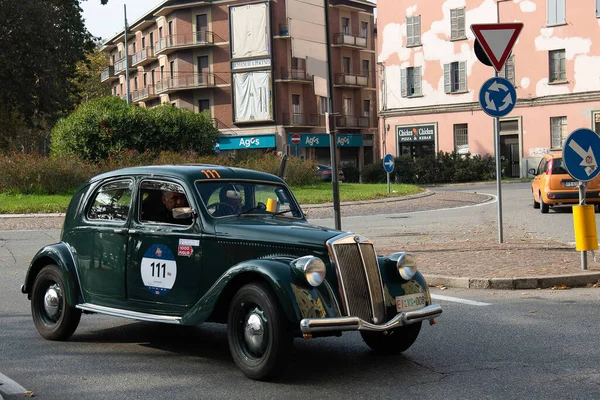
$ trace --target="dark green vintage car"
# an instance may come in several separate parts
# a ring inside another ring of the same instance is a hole
[[[137,167],[118,170],[92,178],[75,192],[67,211],[60,242],[42,248],[31,261],[22,290],[30,299],[34,324],[43,337],[52,340],[66,340],[76,331],[82,313],[97,313],[146,321],[188,325],[209,321],[227,323],[230,352],[237,365],[250,378],[266,380],[282,370],[295,337],[309,338],[338,335],[343,331],[359,331],[367,345],[378,352],[400,352],[409,348],[417,338],[423,320],[433,321],[442,311],[439,305],[433,305],[426,282],[417,270],[414,258],[405,252],[378,257],[371,241],[356,234],[310,225],[286,183],[277,176],[255,171],[211,165]]]

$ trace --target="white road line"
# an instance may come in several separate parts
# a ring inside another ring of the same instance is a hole
[[[492,305],[491,303],[487,303],[470,300],[460,298],[445,296],[443,295],[433,294],[431,295],[432,299],[433,299],[459,303],[476,306],[487,306]]]

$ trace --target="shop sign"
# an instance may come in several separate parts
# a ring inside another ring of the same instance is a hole
[[[232,62],[231,69],[234,71],[243,69],[258,68],[271,67],[271,58],[266,58],[264,59],[247,60],[241,61],[236,61]]]
[[[219,148],[221,151],[226,150],[247,149],[262,148],[272,148],[276,147],[275,135],[254,135],[252,136],[221,136],[218,140]]]
[[[328,134],[300,134],[300,141],[297,147],[330,147],[330,139]],[[337,147],[359,147],[363,146],[363,139],[362,135],[338,134],[336,137],[336,143]],[[288,142],[292,142],[292,136],[291,133],[288,137]]]
[[[406,126],[397,127],[398,141],[401,142],[415,142],[430,141],[434,141],[435,129],[435,125]]]

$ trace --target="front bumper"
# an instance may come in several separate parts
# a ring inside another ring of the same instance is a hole
[[[357,317],[314,318],[308,318],[301,320],[300,327],[303,334],[310,334],[322,332],[357,331],[370,331],[381,332],[427,320],[433,319],[439,316],[443,312],[440,305],[435,304],[413,311],[401,312],[385,324],[379,325],[372,324]]]

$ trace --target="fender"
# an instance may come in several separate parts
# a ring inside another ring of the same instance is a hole
[[[379,266],[386,293],[386,299],[388,295],[393,299],[398,296],[423,292],[427,294],[428,301],[428,305],[431,305],[431,298],[428,286],[422,274],[418,270],[410,281],[404,280],[400,275],[396,267],[396,261],[384,256],[379,256],[378,258]]]
[[[34,282],[37,275],[43,267],[50,264],[54,264],[58,266],[67,285],[65,289],[65,294],[67,302],[70,306],[74,306],[79,303],[79,287],[74,258],[67,244],[63,242],[48,245],[39,250],[33,258],[26,274],[24,284],[22,288],[22,292],[28,294],[28,298],[30,298]]]
[[[191,325],[203,322],[210,316],[221,297],[230,292],[229,287],[236,289],[240,279],[243,283],[254,281],[262,281],[267,282],[276,295],[282,308],[290,322],[299,324],[300,320],[307,318],[341,316],[332,290],[326,282],[316,288],[309,285],[301,274],[297,273],[287,262],[277,259],[259,259],[244,261],[228,269],[196,304],[182,317],[182,324]],[[232,292],[229,301],[233,296]]]

